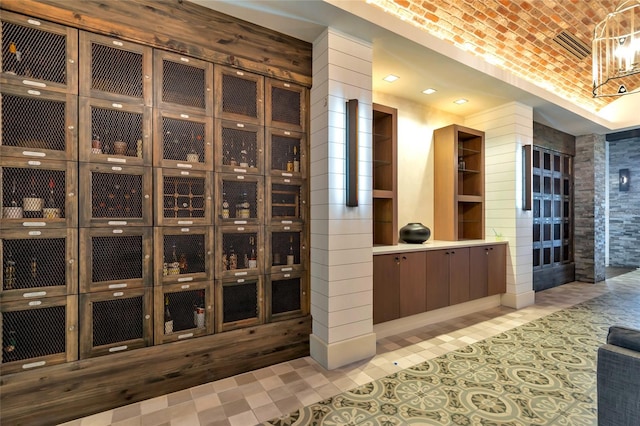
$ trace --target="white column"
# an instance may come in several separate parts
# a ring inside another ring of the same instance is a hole
[[[518,309],[535,303],[535,294],[533,290],[532,255],[532,235],[533,221],[532,212],[522,210],[523,191],[522,174],[523,169],[522,146],[533,143],[533,112],[531,107],[516,102],[512,102],[465,118],[465,125],[485,132],[485,237],[490,240],[495,232],[501,234],[508,241],[507,274],[507,292],[501,297],[503,305]]]
[[[372,138],[371,134],[372,114],[372,45],[329,28],[315,40],[313,47],[313,86],[311,90],[311,146],[310,163],[311,213],[311,312],[313,319],[313,330],[310,339],[311,356],[326,368],[333,369],[375,355],[376,343],[372,320]],[[359,99],[358,189],[358,207],[345,207],[345,118],[346,102],[350,99]]]

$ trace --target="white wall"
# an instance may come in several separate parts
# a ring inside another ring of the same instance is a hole
[[[372,165],[372,96],[371,91],[372,49],[370,44],[328,28],[315,40],[313,48],[313,86],[311,90],[311,153],[310,158],[311,222],[311,312],[313,319],[313,330],[310,340],[311,356],[326,368],[333,369],[375,355],[376,347],[372,316]],[[350,99],[359,99],[358,187],[359,207],[345,207],[345,116],[346,102]]]

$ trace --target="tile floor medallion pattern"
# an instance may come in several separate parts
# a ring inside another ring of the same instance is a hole
[[[477,426],[564,425],[571,426],[596,425],[596,350],[605,340],[609,326],[617,324],[640,328],[640,269],[596,284],[572,283],[536,293],[536,304],[518,310],[497,307],[378,339],[376,356],[330,371],[326,370],[310,357],[296,359],[70,421],[63,426],[250,426],[259,424],[267,426],[316,425],[466,425]]]
[[[276,426],[309,425],[351,425],[374,426],[416,425],[597,425],[596,375],[596,350],[605,340],[609,327],[615,323],[640,328],[640,278],[633,283],[616,286],[608,293],[577,305],[551,314],[497,335],[395,373],[264,423]]]

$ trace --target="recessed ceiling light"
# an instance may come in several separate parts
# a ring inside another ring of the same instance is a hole
[[[422,93],[428,95],[435,93],[438,90],[431,88],[429,88],[424,90],[423,89]]]
[[[456,100],[453,102],[459,105],[461,105],[468,102],[468,100],[463,98],[461,98]]]
[[[394,82],[399,79],[399,77],[392,74],[390,74],[383,78],[384,81],[386,81],[390,83]]]

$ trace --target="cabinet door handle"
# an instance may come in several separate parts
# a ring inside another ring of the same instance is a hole
[[[396,256],[394,259],[397,265],[398,264],[399,264],[400,259],[398,259],[400,258]]]
[[[451,253],[452,255],[455,254],[455,251],[452,251]]]
[[[407,257],[405,256],[402,257],[403,260],[407,260]]]

